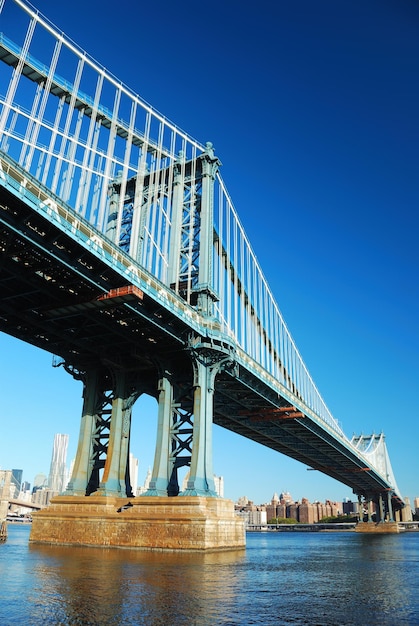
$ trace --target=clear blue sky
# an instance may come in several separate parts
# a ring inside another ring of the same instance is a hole
[[[419,5],[416,0],[305,0],[246,3],[231,0],[201,4],[194,2],[133,2],[37,0],[37,8],[97,60],[161,112],[201,142],[211,140],[223,164],[222,175],[296,343],[325,400],[347,434],[385,431],[394,472],[403,496],[419,496],[419,245],[419,149]],[[30,483],[38,472],[48,473],[55,432],[70,434],[69,459],[75,454],[81,411],[81,385],[63,371],[51,368],[51,356],[1,335],[0,339],[2,400],[0,408],[0,468],[22,468]],[[225,496],[235,499],[244,494],[259,503],[270,499],[274,491],[289,490],[295,498],[321,499],[351,497],[350,489],[289,459],[221,429],[214,428],[214,471],[225,478]],[[140,483],[152,463],[156,420],[154,401],[148,400],[134,408],[132,452],[140,459]]]

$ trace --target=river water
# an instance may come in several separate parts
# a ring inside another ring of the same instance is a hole
[[[54,625],[109,626],[132,625],[168,626],[261,625],[266,626],[286,624],[315,626],[400,625],[419,625],[419,531],[397,535],[364,535],[351,532],[286,533],[248,533],[246,551],[211,554],[168,554],[115,549],[57,547],[29,544],[29,526],[9,525],[7,542],[0,544],[0,625]]]

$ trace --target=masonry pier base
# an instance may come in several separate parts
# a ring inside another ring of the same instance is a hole
[[[34,514],[30,538],[31,543],[131,548],[160,551],[220,551],[241,549],[245,547],[244,522],[235,515],[233,502],[222,498],[189,496],[166,497],[146,496],[128,499],[117,497],[92,495],[88,497],[76,496],[57,496],[52,499],[49,507]]]
[[[398,522],[377,522],[379,523],[371,522],[360,522],[355,526],[355,531],[361,533],[387,534],[394,533],[399,533],[400,531]]]

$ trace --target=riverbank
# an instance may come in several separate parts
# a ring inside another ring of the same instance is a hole
[[[246,526],[246,532],[252,533],[253,532],[343,532],[355,532],[357,524],[356,522],[348,522],[346,523],[326,523],[304,524],[278,524],[250,525]],[[415,521],[413,522],[398,522],[400,532],[419,532],[419,522]]]

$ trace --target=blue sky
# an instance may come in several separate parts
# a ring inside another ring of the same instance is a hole
[[[329,408],[349,435],[384,431],[396,479],[403,494],[412,498],[419,495],[419,330],[418,252],[419,160],[419,6],[416,0],[318,0],[273,1],[255,4],[229,0],[200,6],[193,2],[125,2],[37,0],[36,7],[98,61],[161,112],[201,142],[211,140],[221,161],[223,178],[298,347]],[[38,472],[48,473],[54,435],[57,431],[70,434],[69,461],[76,451],[82,401],[81,386],[62,370],[51,368],[51,356],[2,335],[0,339],[0,374],[3,391],[0,412],[0,468],[22,468],[30,483]],[[260,503],[270,499],[274,491],[289,490],[295,498],[319,499],[351,497],[350,489],[289,459],[221,429],[214,428],[214,471],[225,478],[225,496],[236,499],[243,494]],[[140,483],[153,459],[156,413],[154,401],[146,400],[134,408],[132,452],[140,459]]]

